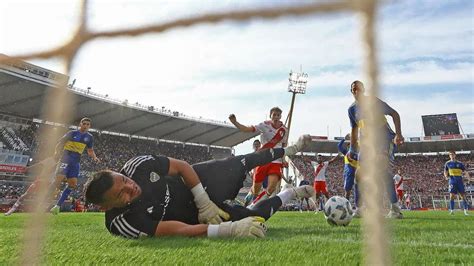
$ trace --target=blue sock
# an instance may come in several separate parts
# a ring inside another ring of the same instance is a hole
[[[469,208],[468,204],[466,200],[463,200],[464,209],[466,210],[470,209]]]
[[[56,205],[61,206],[67,198],[71,192],[72,190],[68,187],[62,192],[61,196],[58,201]]]
[[[450,200],[450,210],[454,210],[454,203],[455,205],[454,201],[455,200]]]
[[[388,187],[387,187],[389,195],[390,201],[393,204],[398,202],[397,194],[396,194],[394,182],[392,178],[390,176],[390,181],[386,183]]]
[[[318,198],[320,199],[320,209],[323,210],[324,210],[323,199],[322,197]]]
[[[359,193],[358,184],[355,184],[354,189],[354,203],[356,208],[358,207],[359,203]]]

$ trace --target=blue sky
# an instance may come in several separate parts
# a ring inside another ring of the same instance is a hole
[[[290,106],[291,95],[286,91],[289,70],[297,70],[302,66],[309,76],[307,94],[297,96],[290,141],[303,134],[338,136],[349,131],[347,108],[352,101],[348,85],[355,79],[364,80],[358,15],[353,12],[283,18],[271,21],[255,20],[242,23],[226,22],[217,25],[205,24],[142,37],[92,41],[81,49],[70,76],[77,79],[76,85],[83,88],[92,87],[93,91],[118,98],[149,105],[162,106],[194,116],[226,121],[228,114],[235,113],[239,121],[245,124],[255,124],[267,118],[267,111],[274,106],[280,106],[284,111],[284,119]],[[465,133],[474,133],[474,1],[406,1],[386,2],[380,9],[377,26],[381,75],[381,98],[401,113],[403,134],[407,137],[420,136],[422,132],[421,115],[455,112]],[[77,19],[78,1],[43,1],[5,0],[0,3],[0,53],[12,55],[35,51],[60,44],[71,36]],[[90,1],[91,29],[102,30],[143,25],[209,12],[257,7],[254,1],[122,1]],[[63,71],[57,60],[33,61],[46,68]],[[257,1],[259,6],[288,5],[296,1]],[[250,142],[236,147],[237,153],[250,151]]]

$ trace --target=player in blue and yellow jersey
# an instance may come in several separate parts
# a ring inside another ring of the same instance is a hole
[[[455,151],[449,151],[450,160],[445,163],[444,170],[444,175],[447,181],[448,179],[449,181],[450,204],[449,211],[451,215],[453,215],[454,207],[454,202],[455,194],[459,193],[462,199],[464,214],[468,216],[468,209],[469,207],[466,200],[465,193],[465,188],[463,182],[463,173],[467,173],[463,164],[456,160],[456,155]]]
[[[392,177],[393,177],[392,171],[394,159],[394,154],[396,149],[396,145],[401,145],[404,141],[401,131],[401,121],[398,112],[380,99],[376,98],[376,101],[383,115],[377,121],[379,128],[384,131],[385,136],[385,143],[380,148],[378,152],[381,156],[387,156],[389,160],[389,164],[385,182],[390,199],[391,204],[390,213],[386,216],[389,218],[403,218],[403,216],[398,205],[398,202]],[[365,96],[364,93],[365,88],[361,81],[355,80],[351,85],[351,92],[354,97],[355,101],[348,109],[348,114],[352,130],[349,153],[351,158],[356,153],[358,140],[359,136],[364,138],[364,118],[360,109],[360,102],[372,96]],[[395,127],[395,133],[390,127],[386,120],[385,115],[391,116]],[[360,157],[363,161],[363,153],[361,153]]]
[[[88,131],[91,125],[91,118],[82,118],[79,125],[79,130],[73,130],[68,132],[61,138],[56,146],[56,154],[60,154],[62,151],[62,157],[57,169],[57,174],[54,186],[58,187],[64,179],[67,179],[67,183],[68,185],[61,195],[56,205],[51,208],[50,212],[54,214],[58,214],[60,210],[60,207],[72,191],[77,188],[77,178],[79,174],[80,166],[80,161],[82,153],[86,150],[89,156],[96,162],[100,162],[93,149],[93,136]]]
[[[360,217],[359,204],[359,191],[356,179],[356,171],[359,166],[358,159],[358,154],[352,152],[352,158],[348,151],[346,147],[345,141],[350,139],[350,134],[348,134],[345,139],[342,139],[338,144],[338,151],[344,155],[344,168],[343,172],[344,182],[345,198],[349,199],[351,194],[352,188],[354,188],[354,204],[356,209],[353,215],[356,219]]]

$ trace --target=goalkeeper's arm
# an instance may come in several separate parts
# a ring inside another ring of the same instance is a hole
[[[229,237],[251,237],[249,238],[265,237],[266,227],[264,224],[264,219],[261,217],[248,217],[241,220],[233,222],[225,222],[218,225],[211,225],[203,224],[191,225],[177,221],[163,221],[158,224],[155,234],[156,237],[167,236],[187,236],[192,237],[201,236],[226,238]]]

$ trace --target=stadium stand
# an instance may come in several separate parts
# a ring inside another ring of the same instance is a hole
[[[100,168],[119,169],[126,160],[138,154],[150,153],[163,155],[185,160],[192,163],[231,156],[232,147],[257,135],[255,134],[243,133],[225,122],[216,121],[188,116],[168,109],[129,103],[125,100],[115,100],[108,96],[77,88],[70,84],[66,87],[74,100],[76,107],[76,122],[85,116],[92,118],[94,130],[90,131],[95,136],[95,151],[102,160],[100,164],[93,163],[87,156],[83,156],[81,172],[85,176]],[[13,60],[0,64],[0,81],[2,92],[0,99],[0,162],[10,162],[4,167],[0,168],[0,204],[16,199],[29,185],[28,177],[24,172],[26,166],[40,160],[34,156],[39,153],[38,133],[42,127],[51,127],[64,133],[69,129],[58,121],[45,121],[41,119],[41,107],[45,96],[52,87],[65,86],[69,80],[68,76],[19,60]],[[444,155],[407,155],[414,153],[431,153],[444,152],[450,149],[467,152],[474,150],[474,135],[468,133],[466,136],[456,135],[428,139],[414,138],[401,147],[401,155],[396,159],[397,166],[401,168],[402,174],[414,180],[408,186],[423,207],[432,205],[434,195],[441,197],[446,196],[447,186],[442,176],[442,167],[447,159]],[[342,194],[342,159],[328,167],[328,188],[331,194]],[[325,137],[319,138],[315,136],[311,146],[307,151],[311,153],[335,154],[337,141],[332,141]],[[302,175],[312,180],[313,169],[299,157],[294,157],[293,163]],[[472,171],[472,154],[459,156],[460,160],[466,163]],[[247,192],[251,183],[248,177],[245,183]],[[471,192],[474,187],[473,183],[467,183]],[[81,194],[77,192],[73,196],[80,199]]]
[[[448,195],[448,187],[447,182],[443,176],[443,171],[444,163],[449,159],[447,155],[400,155],[396,156],[395,163],[396,169],[400,169],[402,176],[412,179],[404,184],[411,196],[412,202],[416,207],[433,208],[433,199],[439,198],[443,198]],[[329,166],[327,174],[327,182],[328,190],[331,195],[343,195],[343,158],[339,159]],[[292,160],[293,164],[298,170],[302,177],[310,180],[314,180],[314,171],[311,165],[305,161],[302,156],[295,156]],[[464,163],[472,176],[474,172],[474,159],[471,153],[467,154],[462,154],[458,155],[457,159]],[[474,182],[470,181],[465,184],[468,191],[474,191]],[[317,159],[313,156],[308,156],[312,161]],[[328,160],[332,157],[324,157],[323,155],[324,160]]]

